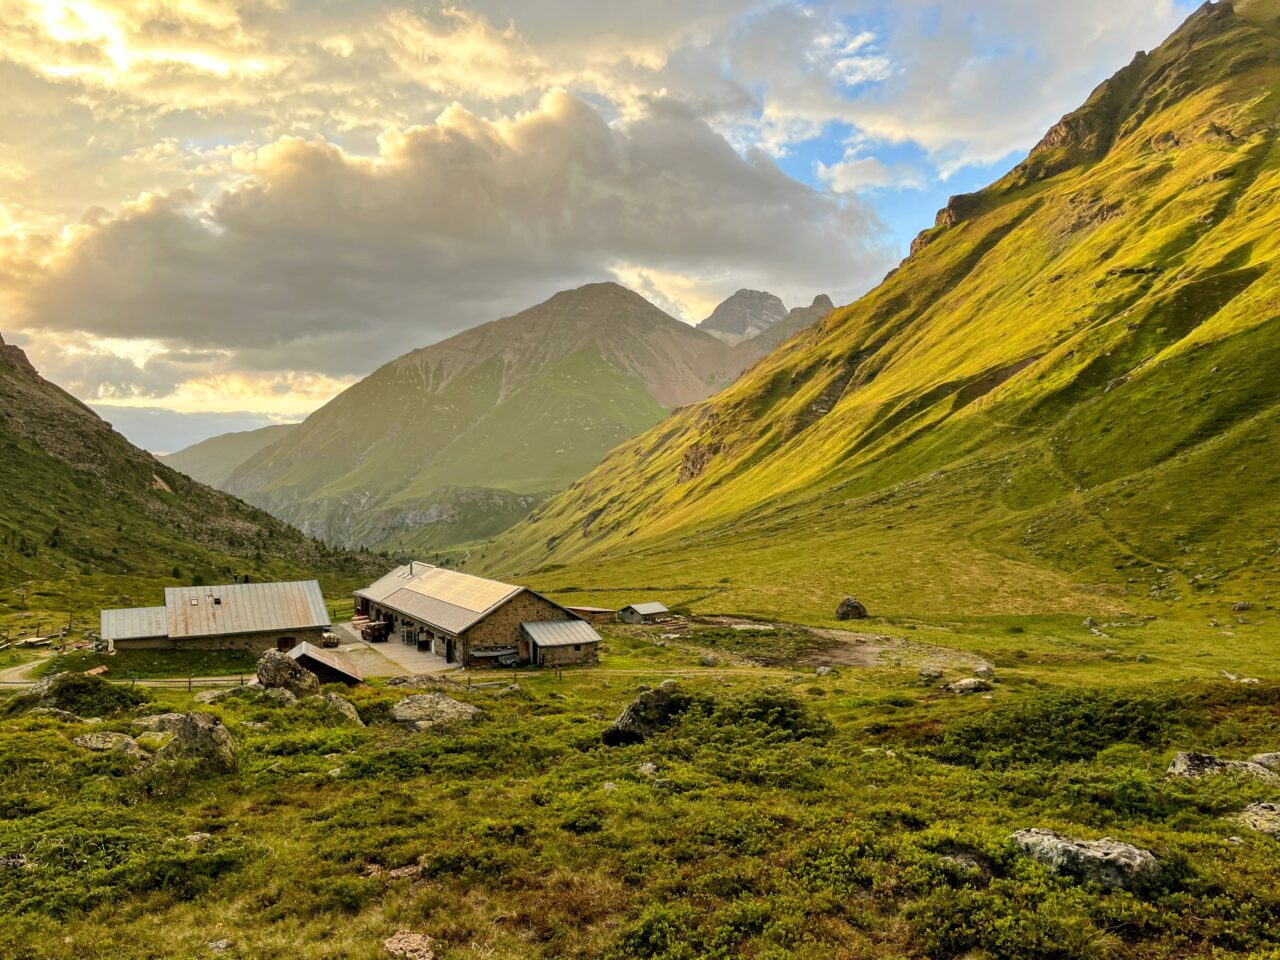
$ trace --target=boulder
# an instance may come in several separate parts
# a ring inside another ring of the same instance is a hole
[[[1232,604],[1231,609],[1234,612],[1246,612],[1251,610],[1253,606],[1252,603],[1245,601],[1241,601]]]
[[[1280,753],[1263,753],[1254,755],[1249,758],[1249,762],[1259,765],[1266,768],[1271,771],[1280,772]]]
[[[143,732],[161,732],[172,733],[185,718],[184,714],[176,713],[166,713],[139,718],[132,721],[132,726]]]
[[[675,680],[665,680],[655,689],[640,693],[602,734],[602,742],[610,747],[641,743],[651,736],[673,725],[681,714],[693,703],[693,699],[681,690]]]
[[[704,667],[715,667],[719,665],[719,661],[718,658],[711,654],[704,654],[700,660],[700,664]]]
[[[835,618],[840,621],[868,619],[869,615],[865,605],[855,598],[850,596],[844,598],[839,604],[836,611]]]
[[[925,683],[934,683],[943,677],[944,671],[939,667],[935,665],[925,665],[920,668],[919,675]]]
[[[27,716],[42,716],[68,723],[98,723],[102,722],[100,718],[83,718],[69,711],[53,707],[37,707],[29,710]]]
[[[990,683],[984,679],[975,677],[954,681],[944,686],[943,689],[956,694],[965,695],[988,691],[992,688]]]
[[[307,696],[320,693],[320,683],[318,677],[295,661],[285,653],[269,649],[259,661],[257,671],[258,679],[264,689],[285,689],[297,697]]]
[[[364,725],[355,706],[348,700],[334,693],[324,694],[324,701],[329,708],[339,714],[352,724],[363,727]]]
[[[1273,836],[1280,836],[1280,804],[1267,802],[1261,802],[1248,805],[1236,818],[1237,822],[1257,831]]]
[[[60,683],[62,678],[71,676],[70,671],[63,671],[51,674],[42,677],[31,686],[28,691],[30,695],[42,700],[50,695]]]
[[[160,731],[148,731],[140,734],[135,738],[138,745],[147,751],[153,753],[163,748],[173,737],[172,733]]]
[[[383,941],[383,949],[390,956],[399,960],[434,960],[435,956],[433,949],[434,940],[424,935],[401,931]]]
[[[279,706],[290,706],[296,703],[299,698],[290,690],[283,687],[271,687],[262,691],[262,698]],[[312,694],[309,696],[318,696],[318,694]]]
[[[247,699],[261,693],[261,685],[253,684],[247,686],[204,690],[195,694],[193,701],[200,704],[210,704],[220,702],[227,699],[240,698]]]
[[[1151,852],[1111,838],[1089,841],[1065,837],[1051,831],[1033,828],[1017,831],[1011,839],[1027,856],[1060,874],[1087,883],[1094,883],[1105,888],[1133,888],[1149,882],[1160,875],[1164,866]]]
[[[1167,770],[1167,776],[1183,778],[1198,778],[1211,775],[1234,774],[1242,774],[1262,779],[1277,780],[1277,774],[1257,762],[1249,761],[1224,760],[1208,754],[1192,752],[1178,752]]]
[[[96,752],[117,752],[122,753],[134,760],[142,760],[147,758],[147,754],[134,739],[122,733],[102,731],[85,734],[74,738],[73,743],[81,748]]]
[[[200,712],[194,712],[185,715],[173,731],[173,738],[158,751],[157,758],[163,760],[193,760],[200,766],[216,772],[230,772],[235,770],[236,762],[231,734],[215,716]]]
[[[397,702],[392,709],[392,720],[418,731],[437,727],[469,722],[480,712],[477,707],[456,700],[442,693],[436,692],[409,696]]]
[[[389,687],[395,687],[413,689],[460,689],[463,685],[445,676],[432,674],[419,674],[394,677],[386,682]]]
[[[995,675],[994,667],[989,663],[984,662],[978,665],[974,670],[974,676],[981,679],[988,680],[994,679]]]
[[[815,675],[821,677],[831,676],[834,672],[832,667],[825,665],[819,666],[815,669]]]

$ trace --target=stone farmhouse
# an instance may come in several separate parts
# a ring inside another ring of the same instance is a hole
[[[597,662],[600,637],[588,622],[566,608],[529,589],[414,561],[395,569],[370,586],[354,593],[357,622],[391,640],[413,645],[466,667],[504,666],[520,663],[554,666]]]

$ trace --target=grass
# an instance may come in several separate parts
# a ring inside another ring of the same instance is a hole
[[[82,672],[104,665],[109,669],[105,675],[109,679],[136,679],[186,677],[251,676],[255,675],[258,657],[248,651],[232,650],[203,650],[181,651],[155,650],[117,651],[114,655],[76,652],[51,657],[36,672],[41,676],[64,671]]]
[[[308,704],[282,709],[229,700],[209,707],[233,732],[240,766],[235,774],[207,778],[183,769],[162,777],[132,771],[123,758],[83,753],[68,740],[82,731],[46,719],[0,719],[0,851],[27,859],[25,871],[0,873],[0,953],[17,958],[203,956],[207,941],[227,937],[236,956],[376,958],[383,939],[401,928],[429,934],[440,958],[931,957],[1089,958],[1262,957],[1280,947],[1280,900],[1272,883],[1275,842],[1234,824],[1233,812],[1274,792],[1253,780],[1171,781],[1162,776],[1172,750],[1195,747],[1235,757],[1275,748],[1280,685],[1162,682],[1097,692],[1056,684],[1054,666],[1009,676],[988,700],[949,696],[921,685],[913,669],[887,667],[825,676],[694,672],[682,682],[695,706],[669,730],[639,747],[602,748],[599,733],[650,676],[611,673],[621,663],[644,662],[642,640],[610,634],[604,670],[522,671],[519,698],[463,689],[456,694],[484,710],[475,725],[448,732],[409,734],[384,721],[398,693],[375,685],[350,694],[370,725],[357,729]],[[1136,894],[1079,886],[1017,855],[1008,837],[1028,825],[1086,837],[1111,835],[1156,851],[1168,867],[1160,883]],[[148,690],[144,712],[189,708],[187,693]],[[650,645],[652,676],[660,679],[670,651]],[[1100,727],[1088,721],[1119,706],[1126,722]],[[127,712],[107,719],[106,729],[130,730]],[[398,880],[385,871],[409,866],[416,874]],[[211,835],[200,845],[182,839],[195,831]]]

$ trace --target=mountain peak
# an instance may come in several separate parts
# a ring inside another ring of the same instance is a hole
[[[33,376],[38,376],[38,373],[22,349],[14,345],[10,345],[5,342],[2,334],[0,334],[0,358],[18,369],[26,372]]]
[[[787,317],[788,311],[782,300],[772,293],[744,288],[740,289],[716,307],[714,311],[699,324],[698,328],[732,345],[755,337]]]

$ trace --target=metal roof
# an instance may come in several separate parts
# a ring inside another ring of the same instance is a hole
[[[612,614],[617,612],[616,608],[606,608],[590,606],[570,605],[565,608],[573,612],[600,613],[608,613]]]
[[[169,637],[174,638],[210,636],[330,627],[330,618],[318,581],[310,580],[298,582],[240,584],[165,588],[165,597]]]
[[[532,641],[541,647],[561,647],[601,642],[600,636],[586,621],[574,619],[525,622],[520,624]]]
[[[300,643],[289,651],[287,655],[296,661],[302,658],[308,658],[346,675],[357,681],[362,681],[362,676],[356,665],[344,656],[334,651],[321,648],[304,641]]]
[[[630,609],[642,615],[649,615],[669,612],[668,608],[663,604],[659,602],[645,602],[628,605],[625,609]]]
[[[167,621],[165,606],[148,607],[117,609],[105,609],[100,612],[100,636],[104,641],[167,637]]]
[[[411,618],[454,634],[460,633],[481,620],[490,611],[521,592],[524,588],[415,561],[411,564],[399,567],[356,594]]]

